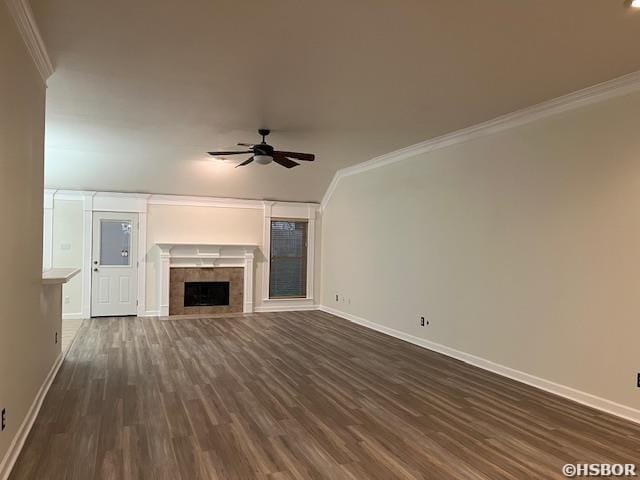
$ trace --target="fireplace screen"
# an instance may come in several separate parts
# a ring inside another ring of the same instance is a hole
[[[185,282],[184,307],[210,306],[229,306],[229,282]]]

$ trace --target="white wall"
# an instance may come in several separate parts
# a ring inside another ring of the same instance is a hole
[[[148,244],[146,294],[148,311],[155,311],[159,310],[158,297],[157,270],[160,265],[159,248],[154,245],[158,243],[193,243],[262,244],[263,212],[258,209],[204,207],[161,205],[150,205],[148,211],[147,246]],[[255,285],[261,285],[261,267],[263,260],[263,256],[257,253],[255,261]],[[254,305],[258,305],[258,289],[254,287]]]
[[[263,290],[263,269],[265,260],[264,231],[265,214],[261,202],[257,202],[258,206],[251,208],[222,207],[209,205],[204,206],[152,204],[147,205],[147,249],[145,253],[146,265],[145,312],[150,315],[156,315],[158,311],[158,269],[160,264],[158,243],[199,243],[254,244],[259,246],[254,263],[254,307],[258,309],[265,307],[262,296]],[[65,191],[60,195],[64,200],[57,199],[58,194],[54,194],[53,223],[53,267],[82,267],[83,251],[83,220],[84,216],[82,194]],[[64,286],[64,298],[63,313],[69,316],[80,316],[83,291],[82,275],[78,275]],[[316,216],[313,305],[320,297],[320,215]],[[291,204],[285,204],[276,212],[291,211]],[[277,301],[278,305],[294,305],[296,301]],[[294,206],[293,211],[307,211]],[[279,308],[271,304],[268,308]],[[181,197],[171,197],[175,200]]]
[[[82,268],[83,252],[83,206],[81,201],[59,200],[55,198],[53,213],[52,262],[52,267],[65,267]],[[62,311],[64,315],[78,317],[82,314],[82,275],[78,274],[63,286],[63,300]]]
[[[640,142],[638,131],[640,94],[633,94],[585,107],[499,133],[418,156],[403,162],[342,178],[323,213],[322,304],[348,314],[631,407],[640,408],[640,392],[636,386],[636,375],[640,370]],[[421,314],[432,322],[427,328],[418,326]]]
[[[7,429],[0,433],[0,476],[3,475],[3,460],[38,391],[59,354],[59,344],[55,346],[52,331],[55,327],[46,315],[50,291],[42,288],[43,163],[45,87],[7,9],[5,2],[0,3],[0,252],[0,409],[7,408]]]

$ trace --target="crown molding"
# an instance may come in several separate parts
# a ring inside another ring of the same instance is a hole
[[[154,194],[149,196],[148,201],[148,205],[168,205],[185,206],[208,207],[229,208],[264,209],[265,204],[283,207],[297,208],[319,209],[320,205],[318,203],[300,202],[274,201],[243,199],[234,198],[212,197],[171,195],[164,195]]]
[[[469,141],[516,127],[558,114],[612,98],[635,92],[640,90],[640,71],[638,71],[550,100],[456,131],[431,139],[379,156],[367,161],[338,170],[335,174],[321,202],[321,212],[325,209],[339,182],[342,178],[389,165],[409,159],[415,156]]]
[[[54,69],[38,27],[34,17],[33,12],[27,0],[5,0],[5,1],[29,52],[45,85],[47,80],[53,73]]]
[[[263,202],[260,200],[252,200],[227,198],[192,196],[169,195],[150,195],[148,202],[149,205],[165,205],[184,206],[207,207],[235,208],[256,209],[263,209]]]
[[[95,201],[109,200],[142,202],[148,205],[186,206],[205,207],[232,208],[255,209],[263,210],[267,204],[283,208],[293,208],[304,209],[304,212],[314,212],[319,209],[320,205],[316,203],[255,200],[214,197],[172,195],[137,193],[111,192],[104,192],[57,189],[45,189],[45,198],[51,197],[59,200],[82,201],[87,195]]]
[[[51,197],[56,200],[76,201],[81,201],[85,195],[89,195],[93,196],[94,192],[80,191],[70,190],[48,189],[44,189],[45,197]]]

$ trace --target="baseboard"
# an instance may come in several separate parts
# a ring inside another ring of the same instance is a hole
[[[254,313],[279,312],[302,311],[318,310],[320,306],[316,305],[276,305],[268,305],[258,306],[254,308]],[[160,316],[159,311],[147,310],[143,316],[146,317],[155,317]]]
[[[78,320],[83,319],[85,318],[81,312],[77,313],[63,313],[62,316],[62,320]]]
[[[320,306],[314,305],[279,305],[268,305],[255,307],[254,311],[257,313],[272,312],[282,312],[301,311],[305,311],[318,310]]]
[[[462,361],[472,365],[557,395],[576,402],[628,420],[640,424],[640,410],[627,406],[560,384],[505,366],[477,356],[473,355],[394,329],[375,323],[348,313],[325,306],[319,306],[320,310],[377,331],[413,344]]]
[[[16,434],[4,458],[0,464],[0,480],[7,480],[16,461],[21,451],[38,414],[48,391],[55,378],[64,358],[64,353],[61,351],[40,388],[34,400]]]

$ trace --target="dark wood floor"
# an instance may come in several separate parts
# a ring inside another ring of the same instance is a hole
[[[319,312],[304,312],[202,320],[104,319],[85,321],[53,385],[10,479],[171,479],[407,479],[534,479],[561,478],[562,464],[580,462],[640,463],[640,426],[607,415]]]

